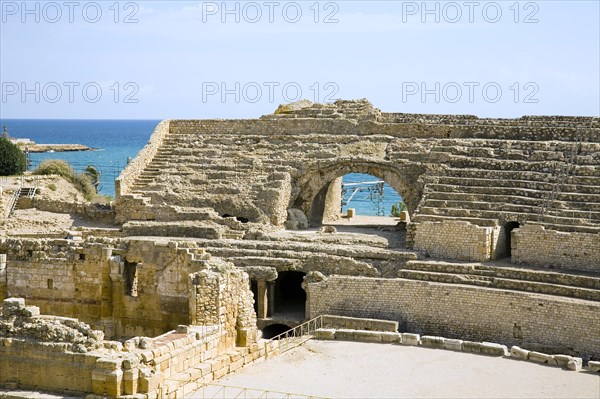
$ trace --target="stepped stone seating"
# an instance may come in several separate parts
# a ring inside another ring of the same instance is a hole
[[[197,244],[213,256],[227,259],[239,267],[271,267],[279,271],[309,271],[313,270],[345,275],[383,276],[394,277],[399,269],[408,261],[418,259],[418,254],[413,251],[405,251],[371,246],[366,242],[361,243],[359,238],[344,245],[333,243],[303,242],[299,235],[295,240],[277,241],[249,240],[196,240]]]
[[[302,210],[313,227],[321,222],[319,194],[345,173],[368,173],[385,180],[405,199],[411,219],[407,235],[407,244],[423,251],[416,241],[421,225],[457,221],[472,223],[473,237],[478,227],[501,229],[508,222],[543,226],[552,231],[591,234],[600,233],[600,119],[587,117],[529,116],[516,119],[493,119],[464,115],[424,115],[381,112],[365,100],[341,101],[330,104],[313,104],[308,101],[281,107],[273,114],[250,120],[164,120],[156,129],[148,145],[117,180],[117,221],[123,223],[125,235],[168,235],[205,238],[253,238],[257,232],[283,228],[291,208]],[[495,257],[493,249],[469,249],[471,259],[489,259]],[[441,228],[439,234],[452,235],[452,229]]]
[[[460,284],[473,285],[506,290],[524,291],[542,294],[562,296],[594,301],[600,301],[600,278],[595,276],[579,274],[571,274],[523,268],[491,266],[481,264],[465,263],[457,263],[437,261],[409,260],[398,273],[398,277],[415,280],[432,281],[453,284]]]
[[[462,140],[450,139],[439,141],[431,152],[446,160],[446,165],[437,176],[430,177],[424,191],[424,196],[414,217],[413,222],[433,221],[449,217],[476,222],[481,225],[493,225],[499,213],[505,214],[505,219],[543,223],[557,230],[590,232],[600,227],[600,143],[579,143],[490,140]]]

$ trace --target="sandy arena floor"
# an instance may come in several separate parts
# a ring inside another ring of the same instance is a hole
[[[219,380],[217,384],[287,392],[333,398],[351,397],[356,398],[595,398],[600,398],[600,376],[585,372],[574,372],[523,361],[425,348],[394,345],[331,341],[310,341],[303,346],[271,359],[251,365],[230,376]],[[216,389],[212,387],[205,392],[205,397],[212,397]],[[202,398],[202,392],[198,391],[193,397]]]

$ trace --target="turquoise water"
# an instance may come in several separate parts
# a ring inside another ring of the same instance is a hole
[[[88,165],[93,165],[101,172],[100,193],[114,197],[114,180],[126,164],[129,157],[135,157],[147,142],[158,120],[53,120],[0,119],[0,126],[6,126],[10,136],[17,138],[28,138],[40,144],[81,144],[98,149],[94,151],[42,153],[31,154],[32,168],[36,167],[40,161],[47,159],[62,159],[70,163],[78,173]],[[391,206],[402,199],[387,183],[383,187],[383,196],[379,202],[377,192],[364,189],[355,193],[349,204],[342,207],[343,213],[348,207],[355,208],[358,215],[390,215]],[[370,182],[380,180],[370,175],[358,174],[350,174],[343,177],[343,183],[358,182]],[[351,194],[350,190],[345,195],[346,201]]]
[[[385,182],[382,184],[366,184],[345,186],[343,190],[342,209],[342,213],[345,213],[348,208],[354,208],[357,215],[372,216],[390,216],[392,206],[402,200],[401,196],[390,186]],[[365,174],[352,173],[344,176],[342,180],[343,184],[360,182],[363,183],[371,183],[380,181],[380,178]],[[357,189],[355,193],[353,189]]]
[[[101,172],[100,193],[114,196],[114,180],[127,163],[128,157],[134,157],[146,144],[158,120],[46,120],[4,119],[0,121],[0,126],[6,126],[10,136],[17,138],[28,138],[40,144],[81,144],[98,149],[93,151],[43,153],[31,154],[32,168],[36,167],[40,161],[47,159],[63,159],[70,163],[77,172],[81,172],[87,165],[93,165]]]

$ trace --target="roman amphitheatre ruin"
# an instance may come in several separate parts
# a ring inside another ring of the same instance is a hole
[[[38,179],[26,176],[18,186],[4,189],[2,206],[6,216],[0,225],[0,299],[4,300],[0,322],[0,383],[6,390],[31,389],[94,397],[179,398],[265,357],[273,357],[309,339],[363,341],[378,345],[409,345],[520,359],[588,374],[600,372],[600,121],[599,117],[527,116],[516,119],[490,119],[464,115],[431,115],[382,112],[365,100],[337,101],[331,105],[302,102],[280,107],[275,113],[250,120],[166,120],[157,125],[148,143],[115,180],[116,198],[112,207],[99,207],[72,196],[57,197]],[[366,173],[385,181],[401,195],[408,207],[400,222],[391,226],[360,225],[340,216],[341,177],[349,173]]]

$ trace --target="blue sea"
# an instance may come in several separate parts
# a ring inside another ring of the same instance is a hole
[[[39,144],[82,144],[97,149],[93,151],[42,153],[29,154],[33,169],[44,159],[63,159],[73,166],[76,172],[80,172],[88,165],[94,166],[101,172],[100,193],[115,197],[114,181],[126,164],[129,157],[134,157],[146,145],[154,128],[160,120],[78,120],[40,119],[0,119],[0,126],[6,126],[10,137],[19,138],[28,138]],[[360,185],[348,203],[348,201],[356,186],[350,187],[345,191],[344,198],[346,203],[342,208],[343,213],[348,208],[355,208],[358,215],[390,215],[391,206],[402,199],[386,182],[382,187],[375,184]],[[380,180],[370,175],[358,174],[349,174],[343,177],[343,183],[364,182],[372,182]]]
[[[43,153],[30,153],[32,168],[36,167],[40,161],[48,159],[63,159],[73,166],[76,172],[80,172],[88,165],[93,165],[101,172],[100,193],[115,197],[114,181],[126,164],[128,157],[134,157],[146,144],[158,120],[82,120],[4,119],[0,121],[0,126],[6,126],[10,137],[19,138],[28,138],[39,144],[79,144],[98,149],[93,151]]]

